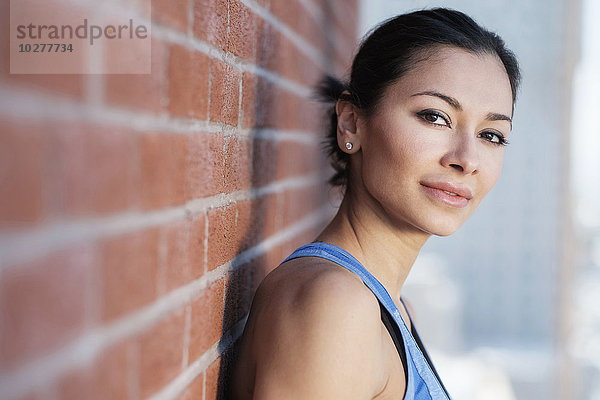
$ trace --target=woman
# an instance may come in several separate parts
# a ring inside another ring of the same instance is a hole
[[[336,172],[331,182],[345,187],[345,194],[337,215],[312,244],[301,247],[264,279],[256,294],[243,336],[233,385],[234,397],[242,399],[449,399],[419,339],[401,297],[401,288],[423,244],[432,234],[444,236],[456,231],[494,185],[500,173],[520,77],[516,59],[498,36],[484,29],[463,13],[442,8],[407,13],[386,21],[364,40],[353,62],[350,81],[346,86],[329,77],[321,91],[335,102],[329,139],[330,152]]]

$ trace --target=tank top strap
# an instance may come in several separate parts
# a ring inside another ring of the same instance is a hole
[[[449,400],[449,398],[405,323],[398,308],[385,288],[357,259],[345,250],[335,245],[322,242],[312,242],[297,249],[281,263],[300,257],[320,257],[331,261],[343,267],[359,276],[363,282],[373,293],[390,314],[399,327],[407,356],[407,366],[408,378],[405,399],[424,400]]]

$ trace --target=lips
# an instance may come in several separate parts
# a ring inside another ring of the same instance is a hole
[[[463,185],[455,184],[448,182],[431,182],[421,182],[422,187],[427,194],[434,199],[452,207],[462,208],[467,206],[469,202],[473,197],[473,191],[468,187]]]

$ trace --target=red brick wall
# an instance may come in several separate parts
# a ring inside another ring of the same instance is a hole
[[[328,172],[320,152],[321,106],[311,101],[311,89],[323,72],[344,75],[356,41],[357,0],[157,0],[152,3],[152,75],[8,75],[8,0],[1,0],[0,160],[0,398],[9,400],[40,399],[214,399],[228,376],[228,356],[233,353],[254,291],[261,278],[295,247],[313,238],[332,212],[325,183]]]

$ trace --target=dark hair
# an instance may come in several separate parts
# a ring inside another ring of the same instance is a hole
[[[374,111],[384,93],[385,89],[415,67],[418,62],[428,58],[427,51],[440,46],[454,46],[478,54],[488,53],[497,56],[505,67],[511,86],[513,102],[513,109],[521,77],[517,60],[513,52],[506,48],[504,41],[498,35],[483,28],[470,17],[459,11],[443,8],[436,8],[404,14],[388,19],[372,30],[362,42],[352,64],[350,79],[349,83],[344,83],[333,77],[327,76],[323,79],[318,89],[319,98],[325,102],[334,103],[329,115],[329,130],[325,145],[336,173],[329,181],[334,186],[346,186],[348,182],[350,156],[339,148],[337,141],[337,116],[335,110],[335,102],[339,99],[347,100],[369,115]]]

